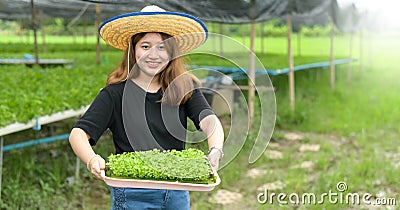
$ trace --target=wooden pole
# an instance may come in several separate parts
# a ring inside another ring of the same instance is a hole
[[[246,31],[247,29],[246,24],[242,24],[244,25],[241,25],[240,29],[241,27],[242,42],[242,44],[246,46],[246,40],[247,36]]]
[[[39,64],[38,60],[39,60],[38,52],[37,39],[36,22],[36,17],[35,13],[34,4],[33,0],[29,1],[31,2],[31,10],[32,24],[34,36],[34,48],[35,64],[37,65]]]
[[[43,10],[40,10],[39,17],[41,25],[41,29],[42,41],[42,52],[45,53],[47,52],[47,49],[45,39],[45,34],[44,19]]]
[[[217,36],[213,36],[212,42],[213,50],[214,53],[217,53],[216,44],[217,40],[216,42]],[[213,28],[212,32],[213,34],[217,34],[216,31],[217,31],[216,27],[216,23],[212,23],[212,30]]]
[[[352,32],[350,33],[349,50],[349,59],[352,60],[353,58],[353,41],[354,33]],[[351,60],[348,64],[347,73],[347,82],[350,82],[351,78],[352,64]]]
[[[76,44],[76,28],[73,27],[75,26],[71,26],[72,28],[73,44]]]
[[[334,91],[335,87],[335,73],[334,56],[334,23],[332,19],[331,21],[330,39],[330,82],[331,90]]]
[[[86,20],[83,20],[83,34],[84,44],[87,44],[87,24]]]
[[[250,45],[249,66],[249,77],[248,84],[249,88],[248,93],[248,98],[249,116],[250,114],[249,121],[250,129],[251,131],[254,117],[254,105],[255,89],[254,85],[255,81],[255,45],[256,29],[256,25],[254,21],[251,23],[250,38]]]
[[[220,43],[219,47],[220,45],[220,56],[222,57],[224,56],[223,47],[223,26],[220,22],[219,27],[220,41],[219,39]]]
[[[18,23],[19,26],[18,29],[20,40],[21,43],[24,43],[24,33],[22,20],[19,20]]]
[[[97,37],[96,54],[96,64],[99,65],[101,61],[100,58],[100,52],[101,48],[100,43],[100,37],[99,33],[97,33]],[[96,5],[96,27],[97,29],[100,25],[100,23],[101,19],[100,21],[101,6],[98,2]]]
[[[295,107],[295,97],[294,78],[294,66],[292,50],[292,26],[291,15],[287,15],[287,28],[288,32],[287,36],[288,46],[288,50],[287,48],[288,53],[289,73],[288,77],[289,81],[289,93],[290,107],[291,111],[294,111]]]
[[[260,25],[261,25],[261,36],[260,34],[261,38],[261,54],[263,57],[264,53],[264,25],[265,25],[263,21]]]
[[[301,56],[301,27],[299,27],[297,35],[297,55],[300,56]]]

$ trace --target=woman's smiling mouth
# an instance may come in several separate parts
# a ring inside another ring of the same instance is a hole
[[[159,65],[162,63],[160,62],[148,61],[144,62],[148,65],[148,67],[152,68],[156,68],[160,66]]]

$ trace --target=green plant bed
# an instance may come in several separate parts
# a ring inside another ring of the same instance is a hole
[[[92,43],[82,43],[66,44],[68,43],[62,44],[63,43],[56,44],[52,43],[48,43],[44,45],[40,44],[38,46],[39,54],[42,55],[42,54],[46,55],[46,53],[61,52],[83,52],[81,51],[95,52],[96,50],[96,44]],[[2,52],[15,53],[28,53],[32,54],[34,53],[34,49],[32,45],[33,44],[17,43],[10,43],[4,44],[6,43],[0,43],[0,47],[2,50]],[[119,51],[117,50],[105,45],[101,45],[101,51]],[[44,52],[44,49],[46,49],[46,52]]]
[[[103,46],[100,65],[95,64],[96,58],[96,54],[94,50],[90,50],[93,45],[77,44],[49,44],[49,51],[54,51],[56,52],[41,53],[39,58],[64,58],[74,60],[74,67],[68,69],[61,67],[53,68],[27,67],[23,65],[13,65],[15,66],[4,65],[0,66],[0,96],[0,128],[16,122],[23,123],[41,116],[47,115],[71,109],[77,109],[90,104],[101,88],[105,86],[105,82],[108,74],[118,65],[123,54],[121,51],[113,50]],[[208,55],[194,55],[185,56],[188,60],[189,64],[200,65],[229,66],[235,66],[235,63],[228,61],[216,56]],[[23,57],[24,53],[30,52],[32,46],[19,44],[0,44],[5,47],[6,51],[0,52],[0,57],[15,57],[13,58]],[[282,54],[268,54],[260,57],[264,65],[269,68],[280,68],[286,66],[286,55]],[[304,56],[297,59],[297,64],[302,64],[313,61],[317,62],[326,59],[322,56]],[[248,56],[238,55],[238,59],[248,59]]]
[[[94,68],[76,67],[72,69],[55,68],[50,70],[50,69],[33,68],[31,69],[18,66],[7,66],[1,68],[2,80],[0,86],[0,93],[2,96],[0,100],[0,127],[17,122],[23,123],[40,116],[49,115],[58,112],[71,109],[77,109],[90,103],[98,91],[104,83],[107,73],[103,71],[96,72]]]
[[[95,65],[95,54],[88,52],[80,52],[78,57],[76,52],[66,52],[62,53],[56,53],[46,54],[43,56],[49,58],[59,57],[74,59],[74,67],[70,68],[57,67],[55,68],[27,67],[23,65],[4,65],[0,66],[0,74],[2,75],[0,79],[0,128],[16,122],[25,123],[37,117],[48,115],[67,110],[74,109],[79,109],[84,106],[90,104],[101,88],[105,86],[106,79],[109,72],[116,67],[117,60],[120,58],[120,53],[114,53],[110,52],[102,58],[102,65]]]
[[[182,151],[170,150],[164,151],[162,152],[156,149],[147,151],[133,152],[126,152],[122,154],[112,155],[108,157],[109,162],[106,165],[106,175],[113,178],[134,179],[165,181],[175,181],[187,183],[206,184],[212,184],[216,182],[216,177],[204,153],[200,150],[191,148]]]

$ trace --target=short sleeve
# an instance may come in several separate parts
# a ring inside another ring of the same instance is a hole
[[[110,93],[106,89],[102,89],[83,116],[78,120],[74,126],[74,128],[80,128],[86,132],[90,137],[89,141],[92,146],[95,145],[100,137],[109,126],[111,122],[113,110],[113,101]]]
[[[191,98],[185,103],[186,107],[186,110],[188,114],[188,117],[191,119],[198,130],[200,129],[200,121],[206,117],[210,115],[214,115],[215,113],[214,112],[208,103],[201,90],[199,89],[195,89],[192,94]]]

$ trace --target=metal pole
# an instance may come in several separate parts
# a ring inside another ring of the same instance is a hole
[[[79,177],[80,171],[80,164],[81,160],[77,157],[76,156],[76,160],[75,175],[75,179],[76,181]]]

